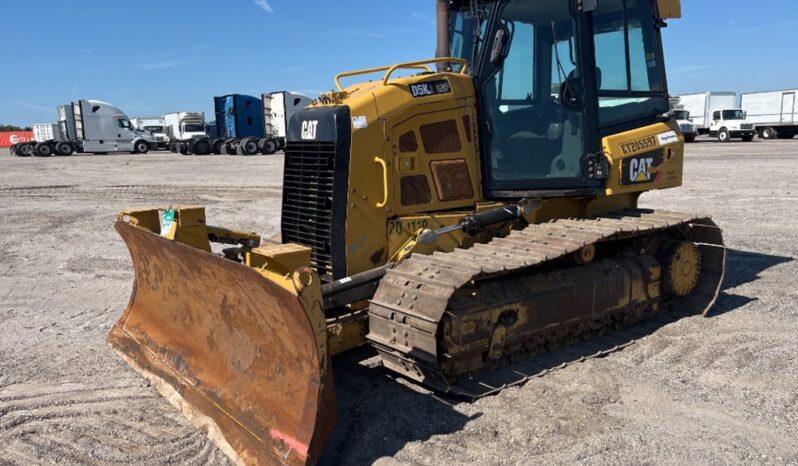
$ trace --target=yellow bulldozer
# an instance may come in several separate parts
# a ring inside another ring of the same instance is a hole
[[[115,226],[131,252],[136,279],[130,303],[108,337],[112,347],[239,464],[312,464],[319,460],[335,426],[334,355],[369,344],[389,371],[438,391],[480,397],[481,377],[556,349],[594,342],[595,356],[608,353],[602,335],[674,311],[704,314],[716,300],[724,271],[725,252],[721,230],[706,216],[637,208],[642,192],[681,186],[685,141],[671,118],[661,37],[667,19],[681,17],[679,0],[437,0],[438,58],[340,74],[335,79],[337,87],[291,119],[285,152],[280,242],[264,241],[258,234],[211,226],[202,207],[184,206],[122,211]],[[341,80],[378,75],[344,87]]]

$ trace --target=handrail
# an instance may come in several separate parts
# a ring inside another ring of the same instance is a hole
[[[427,65],[439,63],[458,63],[463,65],[460,74],[466,74],[468,69],[468,61],[462,58],[446,57],[441,57],[418,61],[402,63],[393,65],[340,73],[335,78],[335,83],[339,91],[344,91],[340,81],[342,78],[385,71],[387,71],[383,79],[383,85],[387,85],[391,76],[396,70],[403,69],[420,69],[430,73],[434,71]]]
[[[393,65],[389,68],[383,79],[383,86],[387,85],[392,74],[398,69],[413,68],[423,65],[438,63],[443,63],[447,62],[452,63],[459,63],[463,65],[462,69],[460,70],[460,74],[466,74],[468,67],[468,61],[462,58],[444,57],[436,58]]]
[[[376,208],[383,208],[387,205],[388,201],[388,170],[386,161],[379,157],[375,157],[374,160],[376,163],[380,164],[383,170],[383,185],[384,189],[383,192],[384,196],[382,202],[376,204]]]
[[[390,70],[392,66],[385,66],[381,67],[360,70],[340,73],[335,78],[335,83],[339,91],[344,90],[340,83],[340,79],[347,77],[373,73]],[[432,72],[431,68],[427,66],[414,66],[413,68],[417,69],[421,69],[428,72]]]

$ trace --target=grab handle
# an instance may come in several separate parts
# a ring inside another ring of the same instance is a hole
[[[378,208],[383,208],[387,205],[388,201],[388,170],[386,161],[379,157],[375,157],[374,160],[377,163],[382,166],[383,172],[383,189],[384,195],[382,203],[377,203],[376,206]]]

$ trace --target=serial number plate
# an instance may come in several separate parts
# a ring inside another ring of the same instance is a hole
[[[410,85],[410,90],[413,97],[417,98],[451,93],[451,84],[446,80],[439,80],[437,81],[430,81]]]
[[[429,219],[418,219],[416,220],[391,220],[388,224],[388,234],[394,236],[400,236],[407,233],[409,235],[414,233],[420,229],[426,229],[430,227]]]

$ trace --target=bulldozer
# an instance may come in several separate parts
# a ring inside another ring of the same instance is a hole
[[[717,298],[726,265],[722,231],[708,216],[639,208],[638,201],[644,192],[679,187],[683,182],[684,139],[671,116],[661,36],[668,20],[681,17],[680,0],[436,0],[437,58],[338,74],[335,88],[290,119],[285,150],[280,239],[269,241],[250,231],[212,226],[200,205],[122,210],[115,225],[130,251],[135,277],[130,303],[108,336],[108,343],[238,464],[315,464],[336,427],[335,355],[370,346],[389,372],[438,392],[477,398],[488,393],[479,379],[563,347],[594,345],[596,357],[608,353],[601,336],[668,313],[706,314]]]

